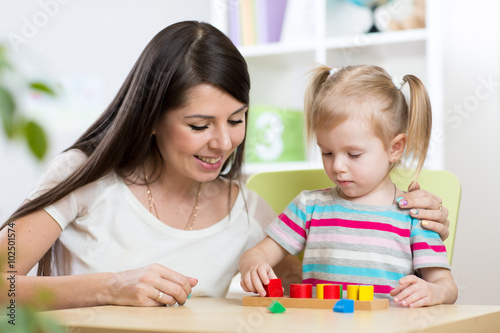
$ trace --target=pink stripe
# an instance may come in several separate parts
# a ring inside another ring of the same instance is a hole
[[[413,262],[415,266],[423,264],[434,264],[439,263],[443,264],[448,264],[448,261],[446,257],[445,257],[425,256],[423,257],[415,257],[413,258]]]
[[[302,251],[304,247],[303,244],[300,243],[289,235],[274,224],[270,224],[270,229],[278,235],[282,240],[295,249],[299,251]]]
[[[429,245],[428,243],[424,242],[419,242],[411,245],[412,251],[423,250],[428,250],[430,249],[434,251],[435,252],[446,252],[446,247],[443,245]]]
[[[290,219],[283,213],[282,213],[279,215],[279,219],[283,222],[289,227],[302,237],[305,238],[306,238],[306,233],[304,229],[303,229]]]
[[[316,284],[323,284],[327,283],[336,284],[340,284],[343,286],[343,290],[347,290],[347,285],[366,285],[368,284],[354,283],[339,282],[333,281],[323,280],[311,278],[309,279],[304,279],[303,282],[305,284],[313,284],[313,286],[316,286]],[[374,285],[374,293],[389,294],[393,287],[392,287],[388,285]]]
[[[391,249],[404,252],[410,254],[411,250],[409,246],[396,241],[388,240],[381,238],[362,236],[357,236],[338,234],[309,234],[307,241],[310,242],[335,242],[351,244],[357,244],[377,246]]]
[[[325,227],[334,226],[349,228],[357,229],[361,229],[376,230],[394,233],[400,236],[405,237],[410,237],[410,230],[398,228],[386,223],[374,222],[370,222],[350,220],[340,219],[335,218],[331,219],[311,220],[311,226]]]

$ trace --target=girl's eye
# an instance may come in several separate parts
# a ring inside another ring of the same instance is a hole
[[[333,153],[328,153],[322,152],[322,155],[325,156],[331,156],[332,154]]]
[[[239,120],[228,120],[228,122],[229,124],[234,126],[239,124],[243,123],[243,120],[241,119]]]
[[[349,153],[348,155],[352,158],[358,158],[362,155],[359,153]]]
[[[202,131],[208,128],[208,126],[201,126],[189,125],[193,131]]]

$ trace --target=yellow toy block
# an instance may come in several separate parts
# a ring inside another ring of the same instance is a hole
[[[327,285],[332,285],[330,284],[317,284],[316,287],[316,298],[319,299],[324,299],[324,286]]]
[[[372,301],[374,298],[374,286],[372,285],[363,285],[359,286],[359,300],[362,301]]]
[[[347,285],[347,299],[358,300],[359,298],[359,285]]]

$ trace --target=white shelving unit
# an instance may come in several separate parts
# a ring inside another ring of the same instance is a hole
[[[303,110],[303,98],[308,72],[320,63],[336,67],[360,64],[374,64],[383,67],[392,75],[414,74],[423,80],[429,91],[434,112],[434,120],[433,131],[439,134],[443,126],[441,104],[441,91],[442,73],[440,59],[437,53],[439,36],[432,36],[432,13],[427,15],[427,29],[421,29],[383,32],[367,34],[363,33],[371,23],[368,10],[351,5],[346,2],[326,0],[312,0],[308,9],[312,11],[308,16],[315,15],[315,33],[306,40],[294,40],[290,38],[285,42],[239,47],[248,64],[251,77],[251,105],[270,105]],[[308,161],[283,163],[245,164],[244,173],[250,174],[263,171],[311,168],[321,168],[322,166],[316,147],[310,147]],[[428,168],[439,169],[443,167],[443,153],[439,140],[434,140],[426,164]],[[342,17],[342,9],[349,16],[338,23],[343,25],[337,29],[333,20]],[[432,5],[428,4],[427,11],[432,11]],[[217,24],[220,28],[224,28],[224,24]]]

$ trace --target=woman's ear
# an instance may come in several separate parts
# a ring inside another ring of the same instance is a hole
[[[390,163],[394,163],[400,159],[403,155],[404,152],[406,148],[407,140],[407,135],[403,133],[396,135],[392,140],[391,140],[389,148],[389,153]]]

